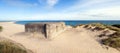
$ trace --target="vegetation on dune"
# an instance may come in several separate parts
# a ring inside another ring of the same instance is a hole
[[[101,39],[101,43],[108,46],[118,49],[120,48],[120,24],[114,25],[107,25],[100,23],[93,23],[91,24],[87,24],[83,27],[85,28],[89,28],[89,26],[96,27],[94,28],[90,28],[93,30],[98,30],[96,31],[107,29],[115,31],[115,33],[109,35],[101,34],[97,37],[100,37],[101,38],[105,36],[109,38]]]
[[[78,24],[80,25],[71,26],[74,28],[79,27],[84,25],[82,24]]]
[[[111,25],[118,28],[120,28],[120,24],[113,24],[115,25]]]
[[[28,53],[27,49],[25,48],[20,44],[16,43],[12,41],[6,40],[0,40],[0,53]]]
[[[97,30],[96,31],[104,30],[106,28],[103,24],[99,23],[94,23],[90,24],[87,24],[83,27],[89,29],[93,31]]]
[[[101,23],[93,23],[89,25],[95,26],[100,28],[104,28],[105,30],[106,27],[107,26]]]
[[[110,35],[109,36],[107,39],[103,39],[102,42],[104,44],[114,48],[118,48],[116,49],[120,48],[120,32],[115,32],[117,33],[114,33]]]
[[[112,26],[107,26],[105,27],[111,30],[113,30],[117,32],[120,32],[120,28],[119,28]]]
[[[103,39],[100,41],[105,45],[107,45],[114,48],[118,48],[116,49],[120,48],[120,28],[118,28],[118,25],[116,25],[114,26],[101,24],[99,23],[94,24],[96,23],[90,25],[95,26],[102,28],[106,28],[114,31],[116,32],[112,34],[107,37],[109,38]],[[98,37],[107,36],[104,34],[102,34],[103,35]],[[116,28],[116,26],[117,26],[117,27]]]
[[[3,28],[2,27],[1,25],[0,27],[0,32],[1,32]]]
[[[120,37],[120,32],[116,32],[110,35],[109,36],[109,37],[114,38]]]
[[[0,53],[33,53],[31,51],[27,49],[23,46],[20,44],[5,38],[1,37],[0,38]],[[4,27],[0,26],[0,32],[4,29],[2,28]]]
[[[89,25],[100,27],[98,28],[108,29],[118,32],[120,32],[120,28],[109,25],[107,25],[100,23],[93,23]]]
[[[120,48],[120,37],[112,38],[114,37],[110,37],[107,39],[103,39],[102,42],[104,44],[114,48]]]
[[[85,25],[84,28],[86,28],[90,25]]]

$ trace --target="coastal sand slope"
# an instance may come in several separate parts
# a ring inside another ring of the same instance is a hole
[[[115,49],[111,48],[107,49],[101,46],[101,44],[96,41],[92,36],[98,34],[97,32],[93,32],[83,28],[75,29],[72,28],[68,29],[64,32],[60,34],[52,40],[38,39],[40,38],[35,37],[35,35],[29,35],[24,33],[24,25],[15,24],[12,22],[2,22],[1,21],[0,26],[3,26],[4,30],[3,28],[3,32],[0,33],[0,36],[7,38],[22,44],[22,45],[31,50],[35,53],[120,53],[120,52]]]

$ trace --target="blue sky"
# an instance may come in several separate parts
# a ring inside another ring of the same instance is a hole
[[[120,0],[0,0],[0,20],[120,20]]]

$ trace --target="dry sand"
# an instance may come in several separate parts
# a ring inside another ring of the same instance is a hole
[[[24,31],[24,25],[15,24],[12,22],[0,22],[0,26],[3,26],[4,28],[3,32],[0,33],[0,36],[7,38],[22,44],[22,45],[31,50],[35,53],[120,53],[120,52],[115,49],[111,48],[107,49],[101,46],[101,44],[96,41],[92,36],[100,33],[98,32],[93,32],[83,28],[75,29],[72,28],[68,29],[64,32],[60,34],[55,38],[52,40],[50,40],[40,39],[32,35],[25,34]]]

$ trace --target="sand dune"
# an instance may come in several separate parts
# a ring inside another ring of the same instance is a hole
[[[42,39],[38,38],[34,35],[32,35],[24,33],[24,25],[14,24],[16,23],[10,22],[2,22],[1,21],[0,26],[3,26],[4,29],[3,32],[0,33],[0,36],[8,38],[19,43],[20,43],[27,48],[31,50],[35,53],[120,53],[120,52],[115,49],[111,48],[107,49],[105,47],[101,46],[101,44],[95,40],[95,38],[91,36],[99,34],[99,32],[93,32],[86,29],[82,28],[77,29],[73,28],[68,29],[64,32],[60,34],[58,35],[60,36],[58,36],[52,40]]]

